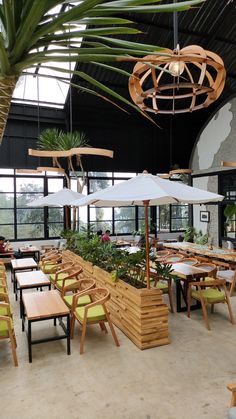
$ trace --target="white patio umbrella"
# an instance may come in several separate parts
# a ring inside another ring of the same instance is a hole
[[[54,206],[56,207],[61,206],[59,207],[70,206],[74,206],[73,203],[74,200],[78,200],[85,197],[86,196],[82,194],[71,190],[66,188],[63,188],[55,193],[47,195],[47,196],[40,198],[39,198],[34,201],[27,204],[27,206],[34,207]],[[66,212],[66,227],[68,224],[68,217]]]
[[[136,205],[145,207],[145,223],[146,245],[146,265],[147,287],[150,288],[149,258],[148,243],[148,209],[149,205],[158,205],[180,203],[184,203],[195,204],[199,203],[215,202],[223,200],[224,196],[213,193],[186,185],[181,183],[168,180],[144,172],[144,173],[116,185],[101,190],[89,195],[85,198],[73,202],[74,206],[93,205],[101,207],[110,206],[129,206]]]
[[[63,188],[55,193],[47,195],[47,196],[40,198],[39,198],[34,201],[27,204],[27,206],[41,207],[46,206],[62,206],[60,207],[71,205],[73,206],[73,200],[77,200],[85,197],[86,196],[82,194],[71,190],[66,188]]]

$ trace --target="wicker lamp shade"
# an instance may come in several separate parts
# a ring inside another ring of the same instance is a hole
[[[150,55],[140,59],[134,67],[133,72],[129,80],[129,89],[130,95],[134,103],[144,111],[159,114],[175,114],[195,111],[207,107],[219,97],[223,90],[225,83],[226,73],[222,59],[217,54],[205,50],[201,47],[196,45],[191,45],[180,50],[178,47],[173,51],[167,48],[160,53],[163,55]]]

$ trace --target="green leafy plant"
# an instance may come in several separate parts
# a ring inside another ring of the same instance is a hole
[[[189,242],[194,242],[194,237],[196,233],[196,229],[194,227],[190,226],[188,227],[187,227],[184,233],[184,241]]]
[[[196,244],[204,245],[208,243],[208,234],[203,234],[201,230],[197,231],[199,232],[196,232],[195,236],[194,241]]]
[[[71,150],[72,148],[89,147],[88,140],[85,133],[76,131],[74,132],[65,132],[55,128],[45,130],[40,134],[37,145],[39,149],[44,150],[56,151],[60,151]],[[73,160],[71,156],[67,157],[67,172],[71,171],[77,180],[77,191],[82,193],[85,182],[85,174],[82,162],[81,155],[76,155],[77,165],[81,168],[82,178],[81,182],[73,164]],[[53,166],[57,166],[58,168],[62,168],[59,158],[53,156]],[[70,186],[70,180],[67,174],[66,175],[68,189]]]
[[[50,69],[62,73],[76,74],[78,81],[76,85],[72,80],[71,84],[81,91],[103,98],[106,94],[106,99],[113,103],[110,97],[134,108],[146,117],[151,118],[124,97],[120,95],[84,72],[64,68],[59,64],[72,62],[79,63],[88,62],[97,67],[120,73],[127,77],[131,76],[127,71],[104,63],[112,62],[131,61],[136,57],[160,53],[161,49],[155,45],[150,45],[132,42],[116,37],[120,35],[137,34],[139,30],[130,26],[135,23],[124,17],[130,14],[134,17],[143,13],[173,12],[175,10],[187,10],[192,6],[202,2],[203,0],[182,1],[181,3],[159,5],[159,0],[121,0],[117,1],[85,0],[78,2],[67,0],[2,0],[0,6],[0,26],[1,30],[0,43],[0,93],[1,97],[0,108],[0,143],[3,136],[11,102],[12,95],[19,77],[23,74],[28,75],[27,70],[32,69],[33,73],[40,66],[44,71]],[[58,75],[59,80],[68,84],[67,80]]]

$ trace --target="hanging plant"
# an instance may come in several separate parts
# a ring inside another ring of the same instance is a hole
[[[67,133],[57,129],[53,128],[54,129],[48,129],[44,131],[40,134],[39,139],[37,145],[40,150],[65,151],[77,148],[84,147],[89,147],[88,140],[85,133],[76,131],[71,133]],[[73,164],[72,156],[70,154],[67,158],[67,170],[72,172],[77,181],[77,191],[82,193],[85,182],[85,174],[82,162],[81,156],[77,154],[77,165],[79,166],[82,173],[82,181],[79,177],[75,168]],[[58,157],[52,157],[53,162],[53,166],[57,167],[62,168],[61,164]],[[70,186],[70,179],[66,173],[67,185],[69,189]]]

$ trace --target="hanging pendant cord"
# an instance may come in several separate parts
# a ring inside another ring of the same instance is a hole
[[[173,27],[174,43],[174,49],[176,49],[178,44],[178,13],[179,12],[175,11],[173,13]],[[173,0],[173,4],[177,3],[176,2],[176,0]]]

